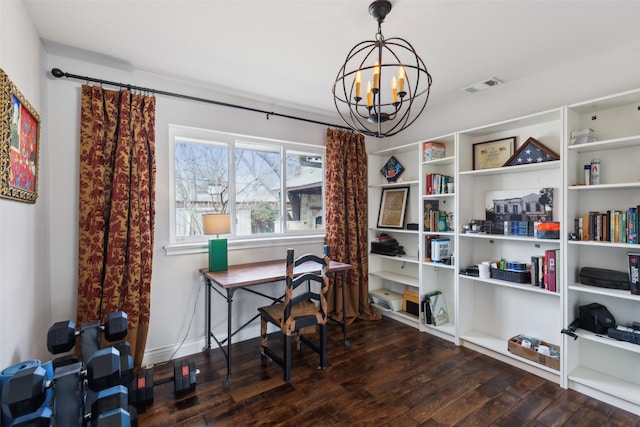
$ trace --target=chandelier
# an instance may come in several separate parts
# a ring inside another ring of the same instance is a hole
[[[423,111],[428,101],[432,79],[424,63],[409,42],[397,37],[385,39],[381,31],[381,25],[391,8],[391,3],[386,0],[377,0],[369,5],[369,13],[378,21],[378,29],[375,40],[364,41],[357,44],[350,50],[344,63],[338,73],[333,88],[334,102],[339,115],[350,128],[365,135],[381,138],[395,135],[413,123]]]

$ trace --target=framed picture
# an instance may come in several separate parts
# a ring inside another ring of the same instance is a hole
[[[516,136],[473,144],[473,169],[476,170],[502,167],[508,159],[510,159],[515,150]]]
[[[31,203],[35,203],[37,197],[38,179],[40,116],[11,81],[4,71],[0,68],[0,111],[2,111],[2,127],[0,135],[0,197]]]
[[[394,188],[386,188],[382,190],[381,200],[377,226],[383,228],[393,228],[404,229],[405,215],[408,196],[409,191],[409,187],[396,187]]]

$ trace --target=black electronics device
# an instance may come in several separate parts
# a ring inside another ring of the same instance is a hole
[[[580,270],[579,277],[580,283],[586,285],[606,288],[624,290],[630,290],[629,276],[627,272],[621,272],[612,270],[590,267],[582,267]]]
[[[599,334],[607,334],[609,328],[615,328],[616,323],[614,317],[604,305],[597,303],[590,303],[592,304],[584,305],[579,307],[579,327]]]
[[[403,247],[399,245],[396,239],[390,238],[385,237],[378,241],[371,241],[371,252],[373,253],[392,256],[401,255],[405,254]]]

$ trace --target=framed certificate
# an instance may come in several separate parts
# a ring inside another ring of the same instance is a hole
[[[476,170],[501,167],[510,159],[514,152],[515,148],[516,136],[473,144],[473,169]]]
[[[382,193],[377,226],[383,228],[394,228],[403,229],[404,225],[406,208],[409,190],[409,187],[397,187],[393,188],[386,188],[382,190]]]

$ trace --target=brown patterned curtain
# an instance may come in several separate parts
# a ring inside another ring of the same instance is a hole
[[[380,313],[371,307],[368,296],[368,266],[367,227],[368,216],[367,193],[367,154],[363,135],[342,130],[328,129],[326,139],[325,182],[326,216],[325,214],[326,241],[330,248],[331,259],[353,265],[353,269],[347,275],[346,300],[343,306],[341,292],[331,287],[329,293],[329,311],[334,318],[342,319],[342,306],[346,311],[346,316],[349,322],[353,322],[356,318],[372,320],[382,319]]]
[[[82,89],[79,183],[79,263],[77,324],[104,319],[111,312],[122,310],[127,313],[129,330],[126,339],[130,344],[136,370],[141,366],[147,339],[150,310],[150,288],[152,268],[155,210],[155,97],[136,95],[127,90],[115,91],[84,85]]]

